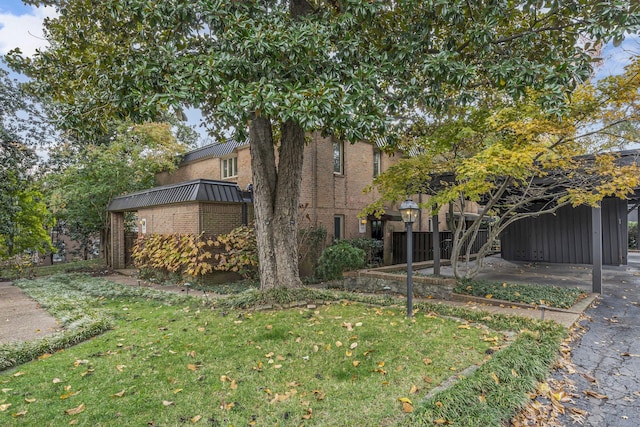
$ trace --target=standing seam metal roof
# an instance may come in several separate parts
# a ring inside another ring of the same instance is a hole
[[[107,209],[109,211],[132,211],[140,208],[186,202],[211,202],[238,203],[250,201],[245,199],[241,190],[237,184],[223,181],[199,179],[176,184],[157,187],[150,189],[113,198]]]
[[[240,142],[230,139],[221,143],[216,143],[204,146],[184,154],[181,160],[182,163],[186,163],[208,157],[221,157],[232,153],[236,149],[248,145],[249,141]]]

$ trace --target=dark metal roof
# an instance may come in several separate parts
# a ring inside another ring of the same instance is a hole
[[[212,180],[199,179],[175,184],[157,187],[150,189],[117,197],[112,200],[107,209],[109,211],[133,211],[140,208],[186,202],[217,202],[232,203],[251,202],[250,198],[242,191],[236,183]]]
[[[249,141],[240,142],[230,139],[221,143],[216,143],[204,146],[189,152],[183,155],[181,162],[185,163],[209,157],[221,157],[232,153],[236,149],[248,145]]]

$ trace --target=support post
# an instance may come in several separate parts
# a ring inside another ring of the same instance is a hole
[[[638,219],[637,226],[636,245],[636,249],[640,249],[640,205],[637,210],[638,210]]]
[[[437,213],[432,216],[432,225],[433,229],[432,232],[433,240],[432,238],[433,252],[433,272],[436,276],[440,275],[441,248],[440,247],[439,222]]]
[[[412,287],[412,257],[413,253],[412,230],[412,225],[414,224],[410,223],[406,223],[407,237],[407,317],[412,317],[412,296],[413,292]]]
[[[597,207],[592,207],[592,292],[600,294],[602,293],[602,226],[601,207],[599,203]]]

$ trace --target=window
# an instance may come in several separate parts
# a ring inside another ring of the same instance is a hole
[[[333,150],[334,172],[336,174],[344,174],[344,147],[343,142],[333,142]]]
[[[335,215],[334,218],[334,240],[339,240],[343,238],[344,236],[344,216],[342,215]]]
[[[373,176],[374,178],[378,176],[380,174],[381,170],[380,171],[381,165],[381,153],[379,149],[375,148],[374,147],[373,158]]]
[[[237,156],[227,158],[222,160],[222,170],[221,172],[222,178],[228,178],[237,176],[238,168],[238,160]]]

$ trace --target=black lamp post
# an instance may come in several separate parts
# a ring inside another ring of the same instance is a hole
[[[407,233],[407,317],[412,317],[412,296],[413,292],[412,287],[412,250],[413,252],[412,243],[412,226],[416,219],[419,209],[417,204],[409,199],[401,203],[400,212],[402,219],[405,224]]]

